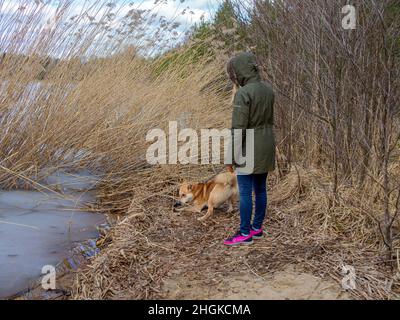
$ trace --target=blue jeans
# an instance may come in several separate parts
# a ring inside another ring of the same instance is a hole
[[[262,228],[263,223],[266,215],[267,198],[266,181],[268,174],[254,174],[250,175],[237,175],[240,198],[240,213],[241,223],[240,230],[242,234],[249,234],[251,227],[257,230]],[[253,205],[252,195],[253,189],[255,194],[255,213],[253,223],[253,225],[251,224]]]

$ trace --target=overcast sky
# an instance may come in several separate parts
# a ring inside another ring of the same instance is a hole
[[[155,11],[160,15],[162,15],[169,19],[177,17],[178,22],[189,23],[198,22],[203,15],[207,19],[214,12],[221,0],[143,0],[136,0],[132,1],[126,0],[109,0],[112,2],[119,4],[127,4],[125,10],[121,10],[121,14],[125,13],[132,8],[129,4],[133,2],[134,8],[147,9],[151,9],[155,8]],[[40,3],[46,3],[48,2],[52,4],[54,10],[56,3],[64,0],[55,0],[51,1],[47,0],[0,0],[1,12],[3,14],[11,13],[19,8],[23,7],[27,8],[26,11]],[[80,10],[85,3],[90,3],[97,2],[94,0],[74,0],[73,2],[77,12]],[[189,16],[181,16],[180,13],[188,6],[193,13]],[[49,11],[49,15],[52,9],[50,6]]]
[[[118,0],[109,0],[116,5],[112,11],[117,14],[111,26],[117,28],[124,16],[132,9],[150,10],[158,15],[159,19],[162,15],[168,21],[173,21],[181,24],[176,30],[179,34],[178,39],[183,39],[185,32],[195,23],[200,21],[203,16],[205,20],[209,20],[215,12],[222,0]],[[10,38],[14,29],[17,25],[14,20],[13,13],[17,12],[22,13],[26,17],[41,8],[40,11],[43,15],[43,26],[39,26],[39,28],[51,29],[57,16],[57,6],[67,0],[0,0],[0,43],[3,46],[8,43],[7,38]],[[102,6],[102,10],[98,11],[100,5],[106,3],[106,0],[72,0],[72,6],[69,7],[68,17],[77,16],[83,16],[84,20],[80,20],[79,24],[90,24],[89,17],[81,14],[84,12],[98,12],[93,16],[95,21],[99,21],[104,12],[109,8]],[[150,34],[156,28],[156,24],[147,24],[147,29]],[[98,8],[87,11],[94,3]],[[169,41],[168,45],[173,46],[175,41]],[[182,14],[185,10],[186,14]],[[37,33],[37,30],[32,31]],[[5,47],[0,49],[5,50]]]
[[[211,13],[214,12],[220,1],[218,0],[187,0],[182,3],[178,0],[172,1],[174,0],[170,0],[166,3],[161,4],[159,10],[160,14],[164,15],[167,17],[173,17],[180,11],[188,7],[193,11],[194,15],[192,15],[192,21],[194,22],[199,21],[203,14],[205,18],[209,18]],[[149,8],[154,5],[154,0],[143,1],[144,6]],[[185,23],[185,20],[182,16],[181,21]]]

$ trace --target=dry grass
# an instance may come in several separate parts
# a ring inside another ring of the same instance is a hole
[[[364,299],[390,299],[399,294],[399,282],[398,273],[394,273],[385,257],[381,239],[376,221],[378,212],[382,212],[382,207],[373,201],[375,197],[374,192],[380,193],[379,189],[370,188],[368,194],[361,192],[353,186],[341,186],[340,191],[340,203],[335,203],[332,198],[328,175],[320,170],[313,170],[301,168],[295,168],[272,190],[271,205],[278,208],[279,230],[291,230],[286,234],[287,240],[285,252],[291,251],[287,248],[296,248],[298,260],[300,264],[304,263],[308,269],[322,275],[327,274],[339,282],[342,280],[341,267],[348,265],[355,267],[357,278],[357,289],[351,292],[354,297]],[[396,241],[395,247],[399,247],[400,243]],[[300,247],[304,251],[298,251]]]

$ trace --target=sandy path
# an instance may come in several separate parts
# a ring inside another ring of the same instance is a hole
[[[184,277],[172,277],[165,281],[164,289],[167,292],[166,299],[197,299],[238,300],[246,299],[253,300],[333,300],[350,299],[349,295],[341,290],[340,286],[335,282],[328,279],[323,279],[307,273],[296,271],[294,266],[288,266],[283,270],[267,277],[260,277],[250,273],[232,274],[222,281],[213,281],[212,276],[207,280],[200,281],[190,280]]]

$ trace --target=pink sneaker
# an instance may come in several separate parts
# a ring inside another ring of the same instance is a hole
[[[253,243],[253,239],[251,235],[251,234],[247,236],[243,236],[239,230],[233,237],[231,237],[224,241],[224,244],[228,246],[246,245],[249,245]]]
[[[253,239],[262,239],[263,237],[263,233],[264,235],[263,229],[259,229],[261,230],[256,231],[252,229],[251,228],[250,235],[251,235]]]

